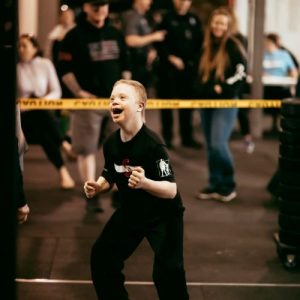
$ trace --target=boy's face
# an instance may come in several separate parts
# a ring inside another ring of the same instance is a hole
[[[123,83],[119,83],[113,88],[110,99],[110,111],[113,122],[120,124],[125,123],[129,121],[138,121],[140,117],[142,119],[143,104],[139,101],[138,96],[133,86]]]

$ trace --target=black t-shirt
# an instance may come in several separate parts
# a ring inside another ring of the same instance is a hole
[[[116,183],[119,190],[122,204],[121,208],[124,212],[124,216],[134,223],[142,223],[156,221],[160,220],[167,215],[176,213],[183,210],[182,201],[178,191],[174,199],[164,199],[156,197],[141,189],[133,189],[128,186],[128,180],[131,173],[129,167],[141,166],[145,171],[145,176],[150,179],[157,181],[167,181],[174,182],[175,180],[173,171],[164,145],[158,136],[152,131],[144,125],[132,140],[123,143],[120,137],[120,130],[115,131],[112,135],[106,142],[103,147],[105,162],[104,169],[102,175],[109,183]]]

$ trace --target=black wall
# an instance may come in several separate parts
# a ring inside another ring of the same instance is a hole
[[[15,181],[13,164],[17,163],[14,159],[13,152],[15,140],[15,119],[16,87],[15,83],[16,75],[16,30],[18,22],[16,18],[17,4],[17,0],[3,0],[0,5],[0,26],[1,42],[0,46],[1,52],[1,66],[0,70],[1,74],[0,87],[1,98],[0,119],[0,135],[1,143],[0,162],[2,178],[0,182],[1,198],[1,218],[0,233],[1,239],[0,256],[2,259],[0,270],[1,286],[1,298],[10,299],[16,299],[15,277],[16,259],[16,201],[14,193]]]

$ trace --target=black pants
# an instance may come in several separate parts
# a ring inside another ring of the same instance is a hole
[[[250,130],[249,113],[249,109],[247,108],[239,108],[238,113],[238,119],[240,127],[241,134],[244,136],[250,134]]]
[[[46,154],[48,158],[57,169],[60,169],[64,164],[62,156],[60,151],[60,147],[62,143],[62,138],[58,129],[57,124],[53,116],[49,111],[43,110],[30,110],[32,111],[21,112],[21,121],[22,127],[26,140],[30,144],[36,144],[41,145]]]
[[[179,111],[179,125],[181,141],[182,144],[189,144],[193,139],[192,113],[193,109],[182,109],[180,110]],[[173,139],[174,134],[173,131],[174,126],[173,115],[173,110],[169,109],[162,109],[161,112],[162,131],[162,135],[166,143],[171,143]]]
[[[128,300],[129,297],[124,285],[125,276],[121,273],[124,266],[124,261],[128,259],[144,238],[146,238],[154,252],[153,278],[160,300],[189,300],[187,289],[183,261],[183,222],[182,213],[177,216],[168,217],[164,222],[132,228],[123,216],[121,208],[113,214],[113,215],[105,227],[101,235],[95,243],[92,249],[91,256],[91,265],[92,279],[99,300]]]
[[[186,99],[186,100],[194,98],[193,88],[193,84],[195,80],[196,73],[191,70],[179,71],[175,68],[168,66],[170,67],[160,72],[160,77],[157,83],[157,89],[158,97],[164,99]],[[193,109],[179,109],[179,126],[181,142],[183,144],[189,144],[194,140],[193,136],[193,132],[192,115]],[[162,109],[161,113],[162,135],[166,143],[172,143],[174,126],[173,117],[173,110],[169,109]]]

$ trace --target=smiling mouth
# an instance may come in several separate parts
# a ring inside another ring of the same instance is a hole
[[[119,108],[113,108],[112,110],[113,114],[119,114],[123,112],[123,110]]]

